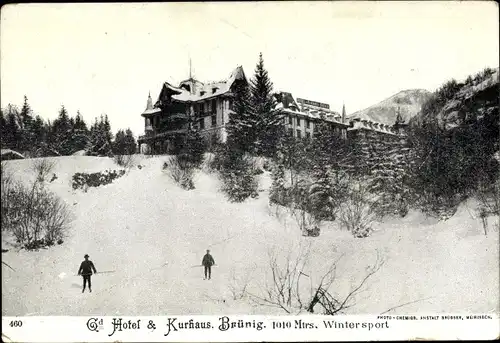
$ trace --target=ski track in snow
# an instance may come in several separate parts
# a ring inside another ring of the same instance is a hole
[[[363,277],[366,267],[373,264],[378,250],[386,261],[380,272],[373,277],[367,290],[361,295],[351,313],[380,313],[399,304],[424,298],[430,299],[403,307],[399,312],[478,312],[499,311],[498,232],[493,231],[485,238],[480,222],[462,207],[454,217],[445,222],[437,222],[413,211],[404,219],[390,219],[377,225],[377,231],[370,237],[359,240],[332,224],[324,226],[320,238],[303,239],[291,219],[280,221],[269,214],[265,190],[257,200],[249,200],[242,204],[230,204],[218,190],[216,175],[197,172],[195,179],[196,190],[183,191],[160,169],[165,157],[141,159],[142,170],[135,168],[109,185],[89,189],[87,193],[71,190],[71,177],[77,171],[92,172],[119,168],[108,158],[72,156],[55,158],[57,179],[47,186],[63,198],[74,213],[74,219],[64,244],[34,252],[9,250],[1,256],[16,272],[2,266],[2,315],[131,315],[202,314],[284,314],[278,309],[255,306],[244,300],[234,300],[229,287],[237,276],[261,283],[268,265],[268,251],[274,248],[285,252],[302,242],[313,242],[311,260],[304,273],[318,276],[330,259],[345,253],[339,264],[339,277],[334,286],[336,292],[348,292],[356,281]],[[98,271],[116,271],[92,276],[93,292],[81,294],[82,280],[76,273],[85,253],[89,254]],[[8,161],[8,167],[15,171],[15,177],[26,180],[31,179],[30,160]],[[199,266],[206,249],[210,249],[215,260],[211,280],[203,280],[203,268]],[[262,175],[264,185],[270,183]]]

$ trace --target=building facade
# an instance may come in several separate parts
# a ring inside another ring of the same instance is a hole
[[[138,137],[139,152],[156,154],[169,153],[182,140],[188,129],[189,125],[198,130],[208,142],[220,141],[225,142],[227,138],[226,126],[229,121],[232,105],[232,93],[238,82],[247,82],[243,70],[240,65],[232,72],[227,80],[205,84],[191,77],[181,82],[177,88],[166,81],[163,85],[157,100],[154,105],[150,96],[148,98],[146,110],[141,114],[145,122],[145,134]]]
[[[345,118],[345,106],[341,114],[331,110],[329,105],[327,104],[300,98],[295,99],[291,93],[287,92],[280,92],[275,95],[278,104],[277,107],[281,109],[284,116],[284,123],[287,133],[292,136],[298,138],[309,138],[313,137],[316,125],[320,122],[325,122],[329,123],[332,130],[341,137],[347,139],[347,129],[350,127]]]
[[[205,84],[191,77],[183,81],[176,87],[165,81],[155,103],[148,97],[146,109],[141,115],[144,119],[145,133],[138,140],[140,153],[160,154],[168,153],[181,143],[190,125],[199,131],[204,138],[209,144],[217,142],[227,142],[227,125],[232,112],[233,93],[239,82],[247,82],[242,66],[238,66],[230,75],[227,80]],[[296,138],[312,138],[318,123],[323,122],[330,124],[331,130],[344,139],[358,139],[370,132],[389,139],[403,135],[405,126],[402,122],[392,126],[357,118],[346,119],[345,105],[341,113],[331,110],[328,104],[295,97],[290,92],[279,92],[274,95],[277,105],[277,109],[281,109],[284,119],[284,125],[287,133]]]

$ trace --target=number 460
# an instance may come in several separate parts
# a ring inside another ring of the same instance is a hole
[[[11,327],[22,327],[22,323],[23,325],[22,321],[18,320],[13,320],[15,321],[11,321],[9,325]]]

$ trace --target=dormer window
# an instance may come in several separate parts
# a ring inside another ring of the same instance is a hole
[[[213,87],[212,90],[212,94],[214,94],[217,90],[218,88],[217,87]]]
[[[200,91],[200,96],[202,96],[207,92],[204,91]]]

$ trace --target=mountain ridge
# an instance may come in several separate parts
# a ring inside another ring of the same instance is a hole
[[[359,111],[357,111],[347,116],[348,119],[358,119],[374,121],[388,125],[394,125],[399,110],[403,120],[406,123],[420,112],[422,105],[431,97],[432,92],[425,89],[405,89],[383,100],[378,103]]]

